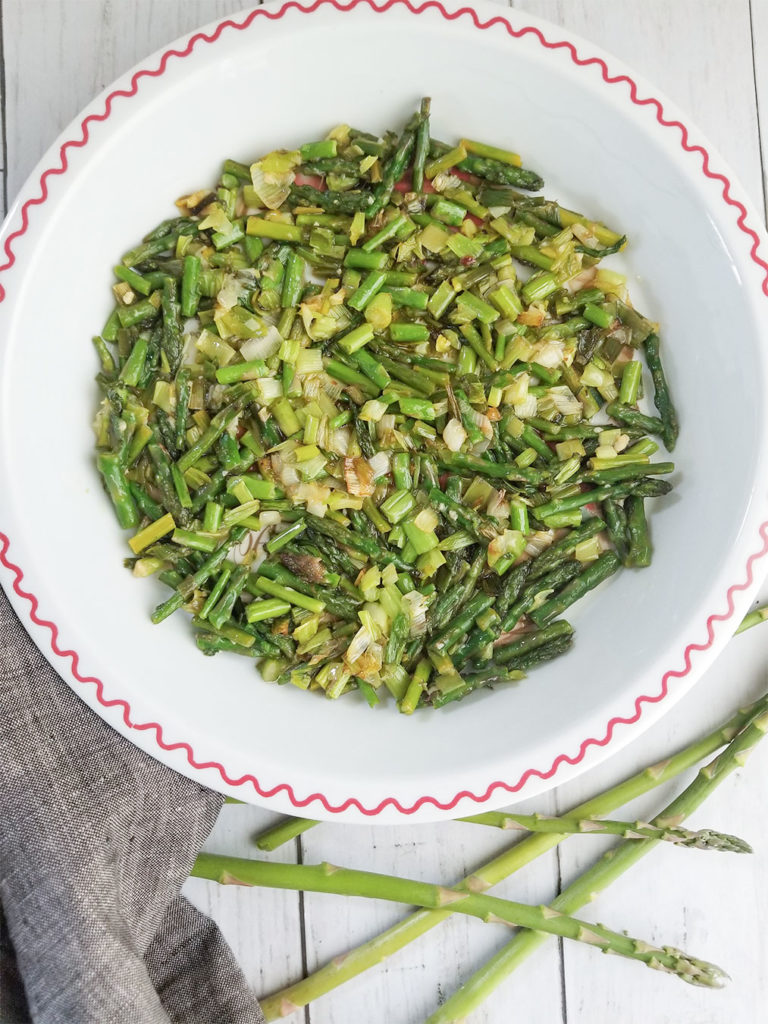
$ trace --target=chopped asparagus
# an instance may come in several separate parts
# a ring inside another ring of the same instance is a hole
[[[406,715],[504,685],[571,647],[573,630],[551,620],[622,566],[646,566],[652,556],[647,518],[654,498],[669,492],[672,463],[653,461],[659,435],[671,450],[679,426],[660,359],[657,326],[630,306],[623,276],[601,268],[601,260],[625,245],[624,236],[551,200],[526,194],[544,184],[511,148],[471,138],[445,145],[430,135],[431,102],[426,97],[399,133],[380,137],[343,125],[321,138],[247,162],[227,159],[217,185],[178,199],[181,214],[155,228],[114,267],[116,307],[95,343],[103,400],[96,421],[98,467],[118,519],[137,555],[168,534],[181,560],[157,567],[157,578],[173,590],[152,616],[157,623],[182,607],[190,613],[203,652],[265,653],[267,674],[334,699],[355,692],[373,707],[388,690]],[[640,408],[643,366],[625,355],[629,344],[646,355],[658,417]],[[601,406],[613,420],[596,422]]]

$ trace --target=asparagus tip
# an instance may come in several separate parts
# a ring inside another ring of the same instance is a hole
[[[710,962],[696,958],[674,947],[662,947],[663,952],[673,959],[675,966],[671,968],[653,960],[648,964],[653,968],[676,974],[685,982],[699,987],[722,988],[726,982],[731,980],[729,975],[718,966]]]
[[[746,853],[754,853],[753,848],[745,840],[733,835],[704,829],[697,832],[693,832],[689,841],[683,844],[699,849],[717,850],[723,852]]]

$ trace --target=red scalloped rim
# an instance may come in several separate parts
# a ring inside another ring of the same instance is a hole
[[[50,648],[57,657],[71,660],[69,672],[76,682],[94,685],[98,702],[106,708],[120,707],[125,726],[136,731],[154,731],[157,745],[165,751],[183,751],[191,767],[197,771],[215,769],[229,787],[251,786],[263,800],[284,794],[296,809],[303,810],[318,801],[328,813],[339,814],[353,807],[365,816],[376,816],[389,806],[406,816],[429,804],[440,810],[452,810],[462,799],[484,804],[497,790],[517,794],[533,776],[545,780],[552,778],[563,764],[578,765],[590,747],[606,747],[618,726],[634,724],[640,719],[644,704],[657,704],[667,696],[671,680],[683,678],[691,671],[693,653],[709,650],[715,639],[714,625],[728,620],[734,613],[734,595],[752,586],[754,563],[768,554],[768,520],[759,527],[759,547],[747,559],[743,582],[732,584],[725,593],[726,610],[706,617],[706,640],[685,646],[682,667],[664,672],[658,694],[642,694],[635,699],[633,713],[625,717],[614,717],[608,722],[604,736],[584,739],[575,755],[559,754],[546,772],[536,768],[527,769],[516,782],[494,781],[480,795],[464,790],[445,802],[426,794],[406,807],[396,797],[387,797],[374,806],[367,806],[358,798],[350,797],[336,805],[319,792],[300,797],[287,782],[265,789],[253,774],[233,778],[221,763],[197,761],[191,746],[185,742],[167,742],[160,723],[132,721],[130,704],[122,698],[108,698],[101,679],[80,674],[78,652],[60,648],[57,624],[38,616],[38,597],[22,588],[23,570],[8,558],[10,540],[0,531],[0,561],[14,576],[12,586],[16,595],[30,603],[29,621],[50,631]],[[710,155],[703,146],[690,144],[687,128],[679,121],[665,119],[661,102],[653,97],[639,98],[636,82],[628,75],[610,75],[606,63],[599,57],[580,58],[574,45],[566,40],[550,41],[538,27],[525,25],[516,30],[503,15],[483,20],[470,7],[448,12],[438,0],[428,0],[416,5],[407,0],[389,0],[383,3],[365,0],[340,3],[335,0],[318,0],[308,6],[291,0],[278,9],[254,8],[241,22],[226,18],[211,33],[199,32],[192,35],[184,49],[166,49],[155,69],[142,69],[132,75],[130,89],[117,89],[107,95],[103,112],[86,116],[81,123],[81,138],[64,141],[59,150],[59,165],[45,170],[40,176],[38,196],[23,202],[20,227],[8,235],[3,246],[7,260],[0,265],[0,274],[15,264],[13,242],[28,230],[30,208],[43,204],[48,196],[47,178],[65,173],[68,167],[67,151],[88,145],[90,123],[105,121],[110,115],[114,100],[136,96],[141,78],[157,78],[165,73],[170,58],[187,58],[199,43],[214,44],[225,29],[246,30],[258,17],[276,21],[292,9],[307,15],[329,5],[344,13],[363,4],[376,13],[383,13],[394,7],[404,7],[416,16],[431,8],[450,21],[467,16],[480,31],[499,26],[515,39],[531,36],[549,50],[563,49],[578,67],[597,66],[607,86],[627,86],[632,104],[653,107],[659,125],[679,131],[681,149],[700,155],[703,175],[722,184],[722,200],[737,212],[736,225],[751,240],[750,259],[765,272],[761,290],[768,297],[768,264],[759,253],[760,238],[755,230],[747,224],[747,209],[731,195],[731,182],[724,174],[710,170]],[[5,299],[5,290],[0,284],[0,303]]]

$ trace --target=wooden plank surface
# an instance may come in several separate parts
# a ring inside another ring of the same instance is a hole
[[[760,812],[768,798],[768,750],[761,750],[747,772],[739,772],[693,822],[744,834],[758,850],[752,859],[661,849],[584,913],[648,939],[674,943],[725,965],[735,980],[723,994],[693,989],[657,974],[584,949],[550,943],[472,1018],[472,1024],[610,1024],[763,1024],[768,1000],[765,935],[768,929],[768,822]],[[765,151],[761,168],[759,110],[768,126],[768,1],[715,0],[513,0],[514,9],[543,17],[598,44],[627,62],[689,113],[732,165],[756,204],[763,210]],[[46,148],[86,102],[119,74],[153,50],[199,25],[247,6],[239,0],[1,0],[5,69],[4,121],[7,144],[7,192],[12,197]],[[257,992],[268,992],[397,921],[402,912],[396,906],[280,892],[250,891],[191,880],[185,891],[218,920]],[[505,930],[456,916],[388,963],[289,1019],[310,1024],[418,1024],[444,996],[505,942]],[[271,857],[309,862],[323,860],[451,883],[509,843],[503,834],[464,824],[439,825],[389,827],[324,825]],[[532,803],[544,813],[568,807],[699,734],[768,684],[764,638],[759,629],[736,640],[692,693],[644,738],[586,776]],[[565,883],[595,859],[601,842],[585,837],[571,841],[498,890],[502,894],[537,902],[552,898],[561,875]],[[225,807],[207,848],[247,856],[255,852],[250,837],[275,816],[250,807]],[[656,798],[629,810],[644,817],[658,806]]]
[[[768,826],[748,813],[765,799],[768,751],[762,750],[747,774],[722,789],[693,822],[739,833],[750,818],[750,839],[760,853],[748,863],[703,854],[685,870],[678,850],[661,848],[583,914],[651,941],[673,944],[727,966],[735,980],[722,994],[681,986],[624,962],[596,960],[591,951],[572,943],[564,945],[565,1019],[571,1024],[614,1021],[671,1024],[728,1024],[735,1020],[764,1021],[764,1007],[755,1005],[755,993],[768,990],[764,935],[768,924],[763,864],[768,863]],[[628,63],[688,113],[730,163],[759,210],[764,214],[762,173],[755,88],[750,12],[747,0],[706,0],[696,3],[637,3],[625,0],[514,0],[513,7],[551,20],[585,36]],[[556,790],[558,808],[562,810],[689,741],[727,715],[737,698],[750,700],[766,687],[765,642],[755,634],[737,638],[690,696],[637,743],[596,770]],[[563,882],[567,884],[593,862],[606,844],[583,836],[559,847]],[[768,4],[757,0],[765,37],[755,42],[755,53],[768,55]],[[629,810],[641,818],[656,812],[660,805],[656,796]],[[517,978],[498,991],[499,1003],[521,991]],[[760,74],[768,73],[765,60],[756,62]],[[768,95],[763,95],[763,110],[768,117]]]
[[[762,178],[762,194],[764,203],[768,209],[768,2],[764,0],[752,0],[750,7],[752,38],[753,71],[758,113],[758,137],[761,148],[763,177]]]
[[[304,961],[300,908],[301,898],[297,893],[263,889],[246,890],[236,886],[220,886],[201,879],[189,879],[183,890],[193,903],[217,921],[244,970],[246,977],[257,993],[271,992],[293,980],[302,973]],[[253,842],[254,836],[277,820],[279,816],[258,808],[233,805],[226,805],[205,847],[209,851],[235,856],[252,857],[258,853]],[[270,855],[270,859],[286,863],[296,863],[298,847],[294,841]]]
[[[235,13],[249,5],[242,0],[23,0],[4,0],[2,7],[6,78],[6,135],[8,152],[13,155],[8,167],[8,195],[11,200],[44,152],[79,111],[112,81],[155,50],[207,22]],[[30,82],[39,83],[40,88],[30,88]]]
[[[736,170],[749,194],[756,199],[761,193],[760,164],[751,41],[749,0],[642,0],[512,0],[512,8],[548,19],[587,38],[622,60],[670,98],[706,134]],[[768,9],[767,0],[756,0],[756,8]],[[768,52],[764,49],[763,65],[768,62]]]
[[[387,1020],[394,1024],[418,1024],[483,961],[503,945],[509,934],[504,926],[485,927],[475,920],[457,915],[399,953],[390,962],[311,1005],[312,1024],[348,1024],[353,1021]],[[301,837],[305,862],[328,861],[452,885],[511,845],[506,833],[463,822],[392,827],[323,825]],[[402,908],[384,904],[363,906],[348,900],[308,894],[305,898],[308,965],[311,970],[381,931],[402,917]],[[521,972],[521,983],[539,993],[536,1007],[542,1021],[560,1021],[562,995],[559,950],[555,943]],[[493,891],[525,902],[541,903],[552,898],[557,890],[557,856],[553,853],[532,864],[531,868]],[[480,1012],[476,1021],[508,1022],[503,1002]],[[521,806],[551,814],[554,804],[551,795]],[[372,1006],[382,1008],[382,1017],[366,1016]]]

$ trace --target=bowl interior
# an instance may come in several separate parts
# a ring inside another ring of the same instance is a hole
[[[333,804],[358,795],[368,807],[393,794],[405,806],[427,793],[448,801],[460,789],[482,794],[495,779],[515,780],[528,767],[546,771],[561,752],[575,756],[587,736],[603,736],[610,716],[631,713],[636,695],[658,692],[663,670],[681,664],[684,642],[698,638],[751,502],[764,426],[765,371],[754,311],[746,300],[739,266],[748,247],[735,254],[731,210],[715,208],[719,190],[701,176],[696,161],[681,162],[677,136],[662,136],[651,110],[632,107],[624,91],[608,88],[594,69],[577,69],[564,52],[546,52],[534,38],[513,41],[501,28],[483,32],[430,11],[418,16],[395,10],[378,16],[367,9],[261,19],[169,64],[164,77],[141,80],[136,98],[117,100],[108,122],[92,125],[89,145],[70,152],[71,170],[50,182],[51,198],[34,216],[34,231],[18,242],[19,267],[8,280],[11,322],[4,321],[6,349],[2,386],[2,470],[9,485],[4,497],[31,580],[45,580],[48,608],[66,644],[86,653],[84,668],[131,701],[137,719],[161,722],[168,739],[188,741],[202,760],[222,761],[231,777],[251,771],[267,789],[288,782],[301,797],[321,791]],[[371,711],[354,696],[336,702],[261,682],[250,661],[227,655],[205,660],[196,650],[183,615],[154,628],[148,614],[164,593],[156,581],[136,581],[121,566],[127,551],[93,469],[91,419],[96,404],[95,359],[90,343],[110,309],[111,265],[153,225],[173,213],[175,197],[215,181],[221,158],[251,159],[273,148],[320,137],[338,120],[376,131],[401,124],[424,93],[432,96],[433,134],[450,141],[464,134],[516,149],[547,180],[547,192],[627,233],[631,245],[612,265],[627,270],[635,302],[661,323],[666,365],[682,420],[674,495],[654,503],[652,524],[655,558],[649,570],[622,572],[568,614],[578,632],[573,652],[514,687],[478,694],[458,706],[405,719],[391,705]],[[313,803],[306,813],[322,817],[324,808]],[[334,59],[343,32],[344,61]]]

